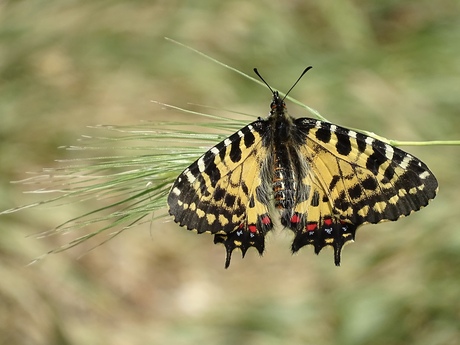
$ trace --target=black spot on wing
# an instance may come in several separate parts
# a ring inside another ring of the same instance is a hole
[[[212,187],[215,187],[217,183],[221,178],[221,174],[214,161],[214,157],[213,155],[211,160],[210,158],[207,163],[205,159],[206,165],[206,167],[204,171],[209,177]],[[200,183],[205,183],[204,181],[200,181]],[[198,177],[202,177],[199,174]]]
[[[319,191],[314,191],[314,193],[312,197],[311,204],[311,206],[317,207],[319,204],[320,196],[318,192]]]
[[[217,187],[214,193],[213,197],[216,202],[217,200],[217,202],[222,200],[226,194],[226,190],[222,188],[218,187]]]
[[[371,176],[367,176],[361,183],[361,184],[364,189],[373,191],[376,190],[377,186],[377,184],[376,179]]]
[[[206,182],[202,174],[201,174],[197,176],[196,180],[197,180],[199,184],[199,188],[200,194],[206,197],[210,196],[209,188],[207,187]],[[215,185],[217,182],[218,181],[213,181],[215,182],[211,182]]]
[[[225,204],[229,207],[233,207],[234,203],[235,205],[236,196],[231,194],[227,194],[225,197]]]
[[[331,139],[331,135],[330,126],[329,124],[329,128],[323,128],[327,126],[325,126],[318,129],[317,128],[316,134],[316,138],[321,141],[325,143],[329,143]],[[325,123],[324,125],[326,125]]]
[[[378,140],[374,140],[372,144],[373,150],[374,151],[367,159],[366,164],[366,168],[371,171],[374,175],[378,175],[380,166],[388,160],[385,156],[384,151],[385,153],[385,144],[382,142]]]
[[[223,141],[219,143],[214,147],[220,152],[218,154],[221,162],[222,161],[223,161],[226,155],[226,146],[224,142]]]
[[[245,144],[246,148],[250,148],[254,143],[255,141],[255,137],[253,133],[249,131],[249,129],[245,132],[243,132],[244,136],[244,146]]]
[[[407,153],[397,148],[393,147],[394,150],[393,155],[392,161],[398,165],[400,165],[405,157],[407,156]]]
[[[357,199],[361,198],[362,194],[363,191],[361,186],[358,184],[357,184],[352,187],[348,189],[348,193],[351,198],[353,199]]]
[[[389,181],[394,177],[395,173],[395,171],[392,165],[391,164],[385,169],[384,176],[384,181]]]
[[[342,155],[346,156],[351,152],[352,148],[350,140],[350,138],[347,133],[348,133],[348,131],[344,133],[340,132],[336,132],[337,139],[336,148],[338,153]]]
[[[232,140],[229,156],[232,161],[232,162],[236,163],[240,161],[242,156],[242,152],[240,147],[241,137],[237,135],[232,135],[230,138],[231,142]]]
[[[356,136],[356,140],[358,149],[361,153],[364,152],[367,146],[367,144],[365,141],[367,137],[364,135],[360,133],[357,133]]]
[[[334,201],[334,208],[338,210],[345,211],[350,207],[350,203],[346,200],[348,200],[344,191],[341,191],[338,197]]]
[[[331,181],[329,186],[329,190],[333,190],[335,187],[337,183],[340,179],[341,177],[338,175],[334,175]]]

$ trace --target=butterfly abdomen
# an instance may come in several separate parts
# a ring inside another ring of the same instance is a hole
[[[278,209],[286,209],[291,210],[295,204],[296,196],[296,176],[294,175],[294,171],[291,166],[290,158],[287,151],[277,152],[274,162],[273,187],[275,206]]]
[[[294,129],[292,118],[285,112],[285,108],[282,108],[283,112],[275,114],[272,125],[274,130],[273,137],[271,145],[273,149],[273,156],[272,167],[273,175],[272,182],[274,202],[275,208],[280,211],[281,223],[285,226],[288,224],[292,216],[297,200],[298,176],[296,163],[298,160],[297,154],[292,145]]]

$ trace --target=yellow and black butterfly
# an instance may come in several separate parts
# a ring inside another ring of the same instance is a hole
[[[313,245],[317,255],[324,246],[333,246],[335,265],[340,265],[341,249],[346,242],[354,240],[356,229],[362,224],[396,220],[422,208],[435,197],[438,187],[437,181],[426,165],[412,155],[376,139],[346,128],[310,118],[293,118],[287,112],[284,100],[263,79],[254,68],[256,73],[272,91],[273,96],[270,113],[266,119],[260,118],[235,133],[209,150],[181,173],[172,186],[168,199],[169,211],[177,223],[199,233],[207,232],[215,235],[214,243],[223,243],[227,251],[225,267],[229,266],[233,249],[239,248],[244,256],[249,247],[255,247],[261,255],[265,245],[265,235],[280,221],[281,225],[292,230],[295,235],[292,245],[292,252],[296,252],[302,247],[309,244]],[[301,76],[312,68],[308,67]]]

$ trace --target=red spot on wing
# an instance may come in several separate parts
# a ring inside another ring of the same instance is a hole
[[[291,218],[291,223],[298,223],[300,222],[300,218],[299,214],[295,213]]]
[[[255,225],[253,224],[252,224],[248,226],[249,231],[252,233],[256,233],[257,231],[257,229]]]
[[[269,225],[271,222],[271,220],[269,216],[265,215],[261,218],[261,222],[265,225]]]
[[[313,231],[317,229],[317,223],[308,223],[306,227],[307,231]]]
[[[331,218],[328,218],[324,219],[324,223],[327,227],[328,226],[332,225],[332,220]]]

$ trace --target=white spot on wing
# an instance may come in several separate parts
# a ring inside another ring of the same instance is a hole
[[[373,146],[372,145],[375,140],[376,139],[374,139],[371,137],[366,137],[365,141],[367,145]]]
[[[421,179],[425,179],[430,176],[430,173],[427,171],[422,172],[424,173],[419,174],[419,176]]]
[[[385,147],[385,155],[387,159],[392,160],[393,158],[394,151],[392,146],[386,144]]]
[[[231,143],[232,143],[230,139],[228,139],[228,138],[224,140],[224,145],[227,146],[231,145]]]
[[[205,165],[203,157],[201,157],[197,162],[198,167],[200,172],[203,172],[205,169]]]
[[[356,139],[357,133],[355,131],[349,130],[348,135],[353,138]]]
[[[219,154],[219,150],[215,147],[213,147],[209,150],[215,155],[218,155]]]
[[[407,169],[409,163],[412,159],[413,158],[409,155],[406,155],[400,164],[400,165],[403,169]]]
[[[186,176],[189,183],[193,183],[196,179],[194,175],[190,172],[191,171],[187,169],[184,173]]]

